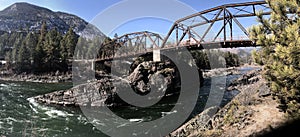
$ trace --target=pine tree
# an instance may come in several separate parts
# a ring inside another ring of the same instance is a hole
[[[73,31],[73,28],[69,28],[68,32],[66,33],[61,42],[61,47],[62,51],[61,55],[62,53],[63,58],[72,58],[74,54],[75,48],[77,44],[78,39],[78,35]]]
[[[30,72],[32,69],[33,56],[35,51],[34,50],[35,47],[37,43],[37,39],[35,34],[33,33],[28,33],[26,37],[23,41],[21,46],[18,51],[13,51],[16,52],[17,52],[16,59],[16,60],[15,70],[17,70],[17,72]]]
[[[60,42],[62,38],[61,34],[55,29],[53,29],[47,33],[45,39],[44,50],[46,55],[45,60],[45,65],[47,69],[47,71],[53,71],[61,70],[62,68],[60,63],[61,58],[60,49]]]
[[[11,58],[12,54],[11,56],[12,52],[10,51],[8,51],[5,56],[5,60],[7,61],[6,68],[8,70],[10,70],[12,67],[12,56]]]
[[[23,39],[22,36],[18,36],[16,33],[15,38],[15,40],[13,45],[12,56],[12,60],[14,64],[17,60],[17,56],[19,55],[17,55],[20,48],[22,44]]]
[[[69,28],[68,32],[64,35],[60,43],[60,48],[61,64],[62,68],[64,68],[63,71],[67,71],[68,67],[68,59],[74,58],[72,57],[75,55],[74,51],[75,53],[75,48],[77,44],[78,40],[78,35],[74,32],[72,28]]]
[[[15,70],[19,73],[24,72],[29,72],[31,63],[31,61],[29,57],[30,57],[30,52],[29,48],[26,44],[25,39],[22,44],[22,45],[18,51],[16,66]]]
[[[98,54],[100,53],[96,51],[99,51],[101,43],[101,38],[96,36],[97,37],[95,37],[90,41],[89,42],[88,47],[87,51],[88,49],[87,55],[89,59],[93,59],[97,58],[97,54]],[[109,49],[106,50],[107,54],[113,55],[112,54],[112,49],[113,48]],[[111,46],[113,46],[112,44]]]
[[[202,50],[201,51],[197,50],[199,51],[191,51],[191,53],[193,57],[195,60],[196,64],[199,69],[209,69],[210,66],[207,54],[206,52]]]
[[[33,61],[34,65],[33,65],[35,73],[40,73],[46,70],[43,69],[45,68],[44,64],[46,55],[43,46],[44,48],[45,39],[47,31],[47,27],[45,22],[43,22],[40,32],[39,38],[38,39],[38,43],[36,45],[33,56]]]
[[[250,31],[251,38],[256,41],[256,44],[261,45],[263,49],[255,56],[260,56],[262,59],[260,63],[264,65],[264,74],[266,79],[270,81],[270,85],[274,96],[277,97],[281,104],[280,108],[295,118],[300,118],[300,50],[300,35],[299,31],[300,25],[300,19],[299,15],[300,11],[300,4],[299,0],[266,0],[272,10],[271,16],[269,18],[265,18],[260,14],[258,17],[260,24],[251,28]]]
[[[75,54],[76,59],[84,59],[86,57],[88,46],[87,48],[87,43],[88,43],[86,39],[82,37],[79,37],[78,40],[77,48],[76,52],[77,50],[76,56]]]
[[[29,51],[29,56],[26,57],[29,58],[30,62],[30,64],[33,63],[34,59],[35,48],[36,48],[38,42],[38,38],[36,34],[32,32],[30,32],[30,34],[29,32],[23,42],[28,49]]]

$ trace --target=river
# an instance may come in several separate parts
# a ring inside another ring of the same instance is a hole
[[[75,108],[71,107],[67,108],[59,107],[53,107],[37,104],[28,98],[62,89],[67,89],[71,87],[72,83],[47,84],[24,82],[14,82],[0,81],[0,135],[9,137],[40,136],[63,137],[105,137],[107,136],[99,131],[91,124],[88,121],[82,113],[79,108]],[[130,107],[114,108],[114,112],[123,117],[134,120],[147,121],[159,118],[172,108],[176,102],[176,98],[170,98],[169,101],[160,102],[160,104],[144,109],[139,110],[134,107]],[[202,111],[205,103],[209,94],[209,89],[211,89],[211,79],[205,79],[205,84],[199,91],[199,95],[197,105],[192,116]],[[239,92],[237,91],[230,92],[225,92],[224,96],[221,103],[221,106],[225,104]],[[225,77],[227,84],[241,75],[230,75]],[[250,68],[245,68],[240,71],[244,73],[252,69]]]

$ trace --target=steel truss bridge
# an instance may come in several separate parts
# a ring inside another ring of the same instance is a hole
[[[103,57],[99,57],[96,61],[102,61],[111,60],[119,58],[132,57],[148,53],[152,53],[155,50],[165,51],[166,50],[177,50],[183,48],[191,50],[198,49],[232,48],[243,47],[253,47],[257,46],[254,42],[250,40],[248,31],[239,20],[243,18],[256,21],[252,19],[259,14],[264,15],[271,15],[271,10],[265,1],[258,1],[254,2],[248,2],[244,3],[228,4],[205,10],[177,20],[172,26],[167,35],[163,38],[158,34],[146,31],[130,33],[113,39],[119,46],[115,48],[112,55]],[[116,46],[116,44],[107,43],[105,46]],[[235,32],[241,32],[238,34]]]

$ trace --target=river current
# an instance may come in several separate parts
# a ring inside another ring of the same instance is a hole
[[[107,136],[98,130],[88,121],[79,108],[69,107],[70,108],[62,107],[51,107],[36,103],[29,98],[39,95],[52,92],[53,91],[71,88],[73,83],[46,84],[25,82],[14,82],[0,81],[0,136],[13,137],[38,136],[63,137],[105,137]],[[133,107],[128,107],[114,108],[114,112],[133,121],[151,121],[152,119],[156,119],[170,112],[165,112],[173,107],[176,102],[176,98],[162,102],[158,105],[146,109],[138,110]],[[199,91],[198,101],[193,115],[200,113],[203,109],[210,93],[212,79],[205,79],[205,84]],[[230,92],[225,92],[220,106],[224,105],[238,93],[238,91],[232,91]],[[227,84],[241,75],[230,75],[218,78],[225,78]],[[244,73],[252,69],[250,68],[245,68],[239,71]]]

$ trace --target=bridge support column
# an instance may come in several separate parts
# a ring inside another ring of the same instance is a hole
[[[161,62],[161,58],[160,51],[159,49],[157,50],[153,50],[153,61],[156,62]]]
[[[91,64],[91,70],[94,71],[95,71],[95,61],[93,61],[91,62],[92,66]]]

